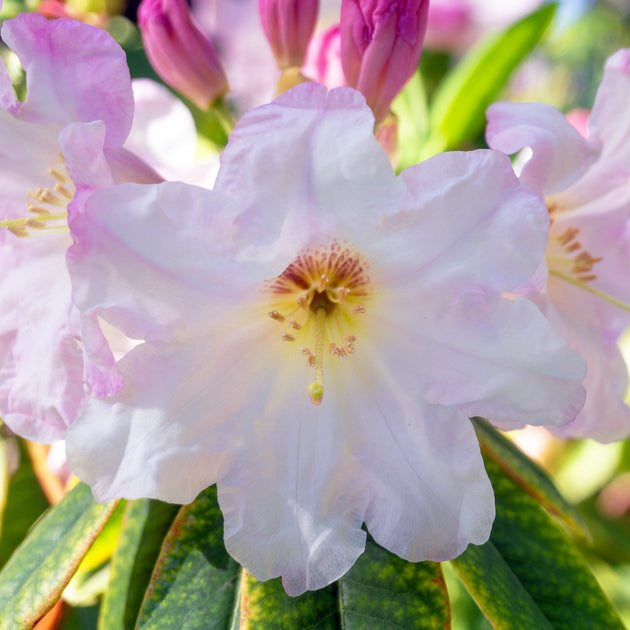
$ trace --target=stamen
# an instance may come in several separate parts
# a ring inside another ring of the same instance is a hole
[[[289,324],[290,327],[295,330],[299,330],[303,327],[293,318],[291,318]]]
[[[316,380],[308,385],[308,390],[311,401],[314,405],[320,405],[322,401],[324,393],[323,380],[323,349],[325,334],[325,321],[327,313],[324,308],[319,308],[315,314],[315,345],[314,360],[316,371]]]
[[[268,313],[269,317],[270,317],[275,320],[281,322],[285,321],[285,316],[280,313],[276,310],[272,310],[272,311]]]
[[[349,289],[345,287],[338,288],[337,297],[339,301],[339,302],[343,302],[345,300],[349,293]]]
[[[300,295],[296,300],[298,304],[302,309],[306,309],[308,306],[308,297],[305,295]]]
[[[352,309],[352,312],[357,313],[365,313],[366,311],[366,310],[365,306],[361,305],[358,305]]]
[[[26,227],[28,227],[36,229],[43,229],[47,227],[46,223],[43,221],[38,220],[33,218],[27,218],[24,223]]]
[[[37,214],[42,214],[46,215],[49,214],[49,211],[39,206],[37,206],[29,202],[28,204],[27,202],[27,210],[30,212]]]
[[[317,291],[321,293],[325,290],[329,282],[329,278],[325,275],[321,275],[319,279],[318,280],[317,287]]]
[[[296,337],[295,336],[285,332],[283,332],[281,336],[284,341],[295,341]]]
[[[625,311],[630,312],[630,304],[621,301],[600,290],[595,288],[591,285],[587,284],[586,281],[574,277],[559,271],[549,268],[549,274],[557,277],[567,282],[585,290],[596,296]],[[592,278],[588,277],[584,280]]]

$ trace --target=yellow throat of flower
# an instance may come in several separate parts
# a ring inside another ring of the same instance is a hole
[[[313,404],[320,405],[324,394],[324,356],[330,356],[338,360],[344,360],[352,356],[357,350],[357,333],[371,295],[367,261],[349,246],[335,241],[329,245],[322,245],[306,249],[277,277],[265,283],[265,292],[271,299],[269,317],[282,326],[280,336],[283,341],[296,344],[297,349],[305,358],[306,365],[315,370],[315,380],[308,385],[308,393]]]

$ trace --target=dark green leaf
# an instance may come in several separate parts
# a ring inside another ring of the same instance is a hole
[[[442,151],[461,147],[463,143],[476,137],[485,127],[485,110],[494,101],[512,73],[537,44],[553,19],[556,9],[556,4],[545,4],[538,10],[500,33],[480,42],[445,79],[436,92],[430,111],[430,135],[423,151],[424,158]]]
[[[562,496],[546,473],[514,444],[482,418],[472,418],[484,457],[492,459],[510,478],[541,504],[578,534],[583,536],[587,535],[586,525],[577,509]]]
[[[535,499],[525,492],[492,460],[486,460],[486,466],[495,491],[497,514],[489,543],[480,547],[471,546],[464,554],[452,562],[481,608],[497,629],[552,627],[556,630],[590,630],[594,628],[623,629],[623,624],[578,551],[552,517]],[[523,615],[530,625],[518,625]],[[547,620],[547,625],[541,625],[540,616]]]
[[[238,564],[228,555],[223,542],[222,516],[216,498],[216,488],[211,487],[198,496],[193,503],[182,508],[167,535],[138,618],[137,627],[145,630],[181,628],[188,630],[202,629],[207,630],[231,627],[241,570]]]
[[[103,602],[99,619],[99,627],[104,630],[117,629],[130,629],[135,627],[137,616],[155,566],[164,538],[181,506],[145,499],[141,499],[126,503],[121,529],[111,567],[110,581]]]
[[[52,508],[37,524],[18,548],[0,574],[0,628],[14,629],[29,628],[54,605],[98,534],[102,530],[118,503],[101,504],[94,501],[89,488],[83,484],[79,484],[56,506]]]
[[[0,567],[4,566],[13,552],[24,538],[33,524],[50,505],[43,492],[33,470],[32,463],[22,439],[14,439],[19,448],[20,463],[17,469],[9,479],[7,500],[3,516],[2,532],[0,538]]]
[[[411,563],[403,560],[372,542],[368,542],[365,552],[346,575],[341,578],[339,583],[341,617],[343,630],[361,630],[365,628],[378,628],[382,630],[405,629],[431,630],[450,628],[450,608],[444,578],[439,564],[431,562]]]

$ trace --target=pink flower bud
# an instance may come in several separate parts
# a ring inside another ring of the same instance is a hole
[[[194,21],[189,7],[185,0],[143,0],[138,11],[138,19],[147,56],[158,75],[169,85],[181,93],[202,109],[207,109],[214,100],[228,91],[228,84],[216,50]]]
[[[347,85],[341,64],[340,49],[340,26],[336,24],[324,30],[315,33],[310,42],[307,52],[306,60],[302,70],[305,76],[325,85],[330,89],[336,87]]]
[[[309,41],[314,31],[318,12],[319,0],[259,0],[259,11],[264,32],[272,48],[278,68],[301,67],[304,62]]]
[[[373,111],[377,122],[384,119],[394,98],[413,74],[417,67],[427,24],[429,0],[342,0],[340,25],[341,31],[341,60],[348,84],[362,92]]]

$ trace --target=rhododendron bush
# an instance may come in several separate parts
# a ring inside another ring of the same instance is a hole
[[[507,12],[489,1],[429,5],[429,0],[262,0],[254,2],[145,0],[136,8],[46,0],[37,6],[4,3],[0,76],[0,261],[0,628],[515,628],[623,628],[630,617],[630,524],[628,371],[623,350],[630,314],[630,50],[616,10],[597,6],[572,21],[567,7],[528,1]],[[591,50],[582,30],[595,21],[611,30],[610,40]],[[580,45],[581,63],[559,62],[556,51]],[[577,81],[587,65],[591,81]]]

